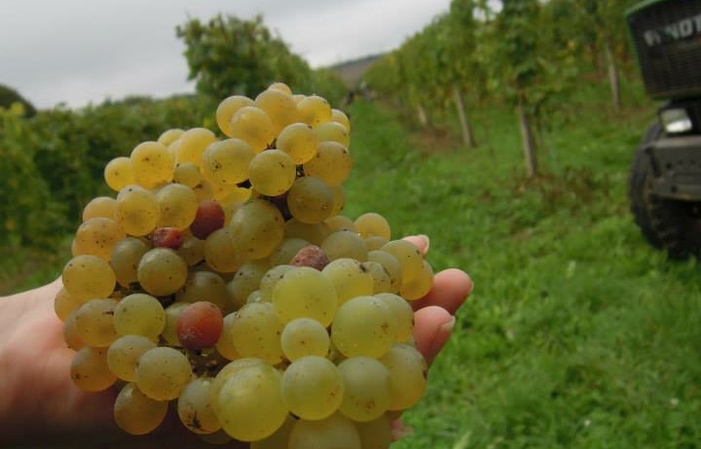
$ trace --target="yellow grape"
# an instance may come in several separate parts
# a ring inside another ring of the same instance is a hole
[[[295,360],[287,367],[282,376],[281,385],[281,390],[284,402],[291,413],[303,419],[316,420],[323,419],[336,412],[344,399],[344,380],[338,367],[325,357],[310,355]]]
[[[177,401],[177,412],[181,422],[191,431],[198,434],[210,434],[216,432],[221,427],[212,405],[210,395],[212,380],[208,378],[198,378],[193,380],[185,386]]]
[[[288,449],[319,449],[323,448],[346,449],[362,449],[360,438],[355,426],[352,421],[339,413],[336,413],[324,419],[320,420],[298,420],[293,426],[289,439],[289,444]]]
[[[392,240],[379,249],[389,253],[395,256],[401,267],[402,275],[402,284],[408,283],[417,277],[423,269],[422,265],[423,257],[418,248],[412,243],[406,240]]]
[[[137,282],[137,269],[139,262],[144,254],[149,250],[149,246],[141,239],[133,237],[126,237],[115,244],[112,250],[110,257],[110,264],[114,271],[117,281],[123,286],[128,286],[132,283]]]
[[[352,160],[350,154],[345,146],[340,143],[332,141],[324,141],[319,143],[315,155],[303,165],[305,175],[316,177],[322,180],[329,186],[338,186],[348,178],[352,167]]]
[[[277,314],[284,323],[291,321],[297,318],[312,318],[318,321],[325,327],[331,323],[338,308],[338,300],[336,291],[332,283],[319,271],[310,267],[301,266],[289,269],[275,285],[272,290],[272,300]]]
[[[283,128],[276,139],[276,148],[288,154],[293,160],[295,164],[303,164],[312,158],[316,152],[318,141],[313,128],[309,125],[305,123],[292,123]]]
[[[148,350],[142,354],[138,361],[135,381],[140,391],[152,399],[161,401],[176,399],[192,377],[192,370],[189,359],[181,352],[173,348],[165,346],[160,346]]]
[[[337,366],[342,377],[345,388],[343,399],[339,409],[340,413],[357,422],[365,422],[377,419],[387,411],[391,401],[390,390],[390,371],[376,358],[359,356],[346,359]]]
[[[376,419],[364,422],[354,422],[355,426],[361,441],[361,447],[364,449],[389,449],[393,440],[391,423],[386,414]]]
[[[398,293],[402,282],[402,268],[396,257],[388,252],[379,249],[368,251],[367,261],[377,262],[381,264],[389,276],[390,282],[389,288],[386,292],[393,293]]]
[[[217,107],[215,114],[217,124],[222,133],[229,137],[232,137],[232,132],[230,126],[231,119],[237,110],[245,106],[252,106],[255,104],[253,100],[245,96],[239,95],[233,95],[222,100]]]
[[[300,101],[296,104],[299,111],[300,121],[308,124],[314,127],[331,119],[331,107],[326,99],[317,95],[310,95]]]
[[[201,166],[202,176],[213,184],[234,185],[241,183],[249,178],[249,164],[256,154],[252,147],[242,139],[227,139],[221,141],[215,142],[208,146],[202,154],[202,162]]]
[[[313,129],[319,142],[330,141],[336,142],[348,148],[350,144],[350,135],[346,126],[336,121],[331,120],[318,125]]]
[[[108,347],[118,336],[114,326],[113,315],[118,303],[116,300],[109,298],[103,299],[91,299],[80,306],[76,311],[74,319],[77,333],[80,337],[82,341],[91,346],[98,347]]]
[[[345,112],[335,108],[332,108],[331,115],[331,121],[337,122],[341,124],[345,127],[349,133],[351,129],[351,124],[349,119]]]
[[[268,89],[278,90],[288,95],[292,96],[292,91],[290,87],[286,84],[282,82],[275,82],[268,86]]]
[[[191,162],[182,162],[177,164],[174,170],[174,174],[173,181],[179,184],[182,184],[193,189],[200,184],[203,178],[198,166]]]
[[[417,276],[407,282],[402,282],[399,294],[408,300],[415,300],[424,297],[431,289],[433,285],[433,270],[430,264],[426,260],[422,260],[421,269]]]
[[[85,302],[90,299],[99,298],[108,298],[112,293],[116,283],[116,278],[114,272],[109,264],[101,258],[91,255],[80,255],[74,257],[67,263],[62,272],[62,281],[64,286],[70,295],[77,301]]]
[[[154,296],[163,296],[172,294],[179,290],[185,283],[188,271],[187,266],[181,257],[174,250],[167,248],[153,248],[143,255],[139,263],[137,270],[137,278],[143,289],[148,293]]]
[[[172,143],[178,139],[184,132],[184,130],[179,128],[173,128],[167,130],[160,134],[157,140],[158,143],[166,147],[168,147]]]
[[[127,381],[135,381],[136,377],[136,369],[139,359],[143,353],[157,346],[154,341],[142,335],[124,335],[115,340],[109,347],[107,353],[107,364],[111,372],[120,379]]]
[[[75,310],[83,304],[83,302],[77,300],[72,296],[68,292],[65,287],[61,287],[54,299],[54,308],[55,312],[61,321],[65,321],[69,314]]]
[[[211,131],[205,128],[199,127],[186,130],[179,138],[178,141],[176,160],[177,163],[191,163],[199,167],[201,162],[202,154],[208,146],[217,140],[216,135]]]
[[[391,229],[388,221],[380,214],[372,212],[368,212],[357,217],[354,222],[357,230],[361,237],[364,239],[374,236],[382,237],[389,240],[391,237]]]
[[[359,296],[340,305],[334,319],[331,331],[331,338],[334,345],[345,357],[365,356],[378,358],[387,352],[396,340],[396,321],[389,308],[381,299],[371,296]]]
[[[294,218],[302,222],[311,224],[320,223],[329,217],[334,208],[334,195],[333,191],[325,182],[318,178],[310,176],[305,176],[296,179],[289,190],[286,201],[289,211]]]
[[[168,344],[172,346],[181,346],[177,333],[177,320],[184,310],[190,303],[177,301],[164,308],[166,321],[161,336],[165,341]]]
[[[306,318],[302,317],[288,322],[285,326],[280,337],[282,350],[285,356],[288,360],[293,361],[306,356],[315,356],[324,357],[329,353],[330,343],[328,332],[322,324],[311,318]]]
[[[232,217],[228,227],[234,246],[240,253],[241,257],[245,260],[258,259],[266,257],[277,247],[284,237],[284,227],[285,221],[279,209],[271,203],[266,200],[258,198],[252,198],[238,209]]]
[[[390,384],[391,402],[389,406],[389,410],[405,410],[412,406],[420,400],[426,388],[427,378],[427,364],[421,353],[412,346],[407,344],[395,344],[379,359],[388,369],[390,373]]]
[[[123,430],[128,433],[134,435],[143,435],[151,432],[157,428],[163,421],[166,415],[168,408],[168,402],[155,400],[150,398],[140,391],[138,387],[133,383],[129,383],[122,388],[115,401],[114,408],[114,416],[116,424]]]
[[[259,153],[250,161],[248,169],[251,185],[259,192],[267,196],[278,196],[284,194],[292,185],[296,177],[296,166],[292,158],[286,153],[280,150],[274,149],[270,149]]]
[[[191,188],[181,184],[173,183],[162,187],[158,191],[155,196],[160,209],[160,213],[158,223],[158,227],[174,227],[181,230],[188,228],[194,219],[198,208],[199,202],[196,195]]]
[[[339,230],[328,235],[321,243],[321,248],[331,261],[340,258],[352,258],[362,262],[367,260],[367,249],[362,239],[357,233],[343,230]]]
[[[134,169],[130,158],[125,156],[121,156],[111,160],[106,166],[104,170],[104,178],[108,186],[114,191],[118,192],[127,185],[136,184],[136,179],[134,173]]]
[[[116,219],[116,215],[117,203],[115,198],[104,196],[98,196],[89,201],[88,203],[84,208],[82,214],[82,221],[84,222],[92,218],[101,217]]]
[[[362,296],[373,295],[374,282],[371,274],[365,271],[363,265],[355,259],[349,258],[338,258],[330,262],[323,268],[322,273],[332,284],[336,291],[339,305],[355,297]]]
[[[176,301],[192,303],[203,300],[206,300],[214,304],[219,308],[223,310],[229,302],[229,294],[226,284],[220,274],[213,271],[203,270],[189,273],[183,288],[176,293]]]
[[[99,217],[95,217],[89,219],[81,224],[76,232],[73,243],[72,250],[73,255],[88,254],[97,256],[105,260],[109,260],[114,246],[121,240],[127,236],[118,223],[113,218]]]
[[[158,223],[160,216],[160,208],[156,196],[150,191],[139,185],[127,185],[120,190],[117,196],[117,221],[126,233],[133,236],[143,236],[148,234],[154,230]]]
[[[245,141],[257,152],[265,150],[275,137],[274,126],[271,119],[265,111],[256,106],[244,106],[237,110],[232,117],[230,121],[230,137],[238,138]]]
[[[175,159],[165,146],[157,142],[151,141],[147,141],[139,144],[132,150],[130,157],[136,182],[142,186],[147,188],[151,188],[164,183],[170,182],[173,178]]]
[[[204,258],[208,266],[221,273],[233,273],[240,267],[243,262],[243,257],[231,236],[231,231],[227,228],[220,228],[211,233],[204,241]]]
[[[133,293],[121,299],[114,309],[113,321],[116,332],[121,336],[128,335],[139,335],[144,336],[155,341],[164,329],[166,322],[166,315],[162,305],[158,299],[150,295],[143,293]]]
[[[228,331],[233,342],[234,350],[243,357],[252,357],[262,359],[272,365],[282,361],[282,350],[280,338],[284,325],[278,317],[272,303],[248,303],[236,311],[230,323],[230,327]]]
[[[274,135],[278,135],[282,129],[288,125],[297,121],[299,112],[295,103],[292,99],[290,95],[278,89],[267,89],[259,94],[255,99],[255,105],[266,112],[270,118],[273,126],[273,131]]]
[[[105,390],[110,387],[116,382],[117,378],[109,369],[107,363],[107,348],[98,348],[87,346],[79,350],[75,355],[72,360],[70,368],[70,376],[75,385],[81,389],[87,391],[100,391]]]

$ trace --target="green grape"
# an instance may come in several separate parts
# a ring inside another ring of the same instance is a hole
[[[281,427],[271,435],[261,440],[251,442],[250,449],[286,449],[291,431],[296,419],[290,415],[288,415]]]
[[[347,148],[350,146],[350,134],[346,126],[341,123],[331,120],[318,125],[313,129],[319,142],[331,141],[336,142]]]
[[[105,299],[92,299],[84,303],[76,310],[75,319],[76,332],[85,344],[96,347],[108,347],[118,336],[114,328],[113,314],[118,302],[110,298]]]
[[[392,293],[398,293],[402,282],[402,268],[395,256],[388,252],[381,250],[372,250],[368,252],[368,261],[380,263],[388,274],[390,279],[390,285],[387,292]]]
[[[400,296],[392,293],[383,293],[375,294],[375,297],[383,301],[385,305],[389,308],[391,314],[395,319],[397,325],[396,328],[396,343],[404,343],[412,337],[414,325],[414,312],[409,302]]]
[[[334,194],[332,189],[321,179],[310,176],[305,176],[296,179],[289,189],[286,200],[289,211],[294,218],[302,222],[311,224],[320,223],[329,217],[334,207]]]
[[[367,249],[361,237],[355,232],[340,230],[329,234],[321,243],[320,247],[330,260],[334,260],[340,258],[350,258],[355,259],[361,262],[367,260]]]
[[[384,245],[388,243],[390,240],[386,238],[378,236],[371,236],[363,239],[365,243],[366,247],[368,251],[373,251],[381,249]]]
[[[321,243],[331,232],[328,226],[324,223],[305,223],[293,217],[285,222],[285,237],[290,238],[300,238],[307,241],[311,244],[319,246]]]
[[[291,95],[277,89],[271,89],[269,88],[259,94],[255,99],[255,105],[266,112],[270,118],[273,126],[273,134],[278,135],[282,129],[288,125],[297,121],[299,112],[295,103],[292,99]]]
[[[204,260],[204,253],[205,241],[191,235],[185,237],[185,239],[181,245],[176,251],[179,256],[185,261],[188,266],[193,266]]]
[[[187,302],[178,302],[176,301],[164,309],[166,321],[161,336],[169,346],[180,346],[180,342],[177,333],[176,322],[186,307],[191,304]]]
[[[140,391],[138,387],[133,383],[128,383],[121,390],[117,396],[114,406],[114,416],[116,424],[123,430],[128,433],[134,435],[144,435],[149,433],[156,429],[164,420],[168,409],[168,402],[155,400],[150,398]]]
[[[136,181],[131,159],[125,156],[121,156],[113,159],[105,166],[104,173],[104,178],[108,186],[113,190],[117,192],[128,185],[136,184]]]
[[[325,327],[331,324],[338,307],[338,301],[337,294],[333,285],[322,273],[311,267],[301,266],[290,268],[276,284],[272,291],[272,299],[275,311],[282,321],[286,323],[294,319],[303,317],[312,318],[318,321]]]
[[[280,150],[274,149],[270,149],[256,154],[250,162],[248,169],[251,185],[260,193],[267,196],[279,196],[289,190],[296,178],[296,167],[292,158],[286,153]]]
[[[237,309],[241,306],[246,303],[246,300],[251,293],[259,288],[260,283],[263,277],[270,267],[266,260],[256,260],[244,262],[227,285],[227,290],[233,306]]]
[[[84,302],[79,301],[72,296],[68,292],[65,288],[66,287],[62,287],[57,293],[54,299],[54,311],[61,321],[65,321],[66,319],[73,311],[78,309]]]
[[[147,188],[152,188],[164,183],[170,182],[173,178],[175,159],[165,146],[157,142],[151,141],[147,141],[139,144],[132,150],[130,157],[135,179],[138,184]]]
[[[90,299],[97,298],[108,298],[112,293],[116,283],[116,278],[114,272],[108,262],[96,256],[90,255],[80,255],[72,258],[65,266],[62,272],[62,282],[68,293],[77,301],[85,302]]]
[[[166,147],[168,147],[172,143],[178,139],[184,132],[184,130],[179,128],[173,128],[167,130],[160,134],[157,140],[158,143]]]
[[[236,311],[228,329],[229,336],[232,340],[235,351],[243,357],[249,357],[260,358],[271,364],[276,364],[282,360],[282,350],[280,336],[284,325],[278,317],[272,304],[263,302],[246,304]]]
[[[82,214],[82,221],[85,222],[92,218],[101,217],[113,219],[116,219],[117,202],[115,198],[104,196],[98,196],[89,201],[88,203],[84,208]]]
[[[248,143],[256,152],[260,152],[268,147],[275,137],[274,126],[272,121],[265,111],[256,106],[243,106],[234,113],[230,121],[230,137],[242,139]]]
[[[126,233],[133,236],[145,236],[154,230],[158,223],[160,216],[160,207],[155,195],[153,193],[138,185],[128,185],[121,189],[117,196],[117,220]]]
[[[350,132],[351,126],[350,121],[347,115],[342,111],[338,109],[332,108],[331,115],[331,121],[337,122],[343,125],[348,132]]]
[[[328,333],[326,329],[322,324],[315,320],[310,318],[297,318],[287,323],[284,327],[280,338],[282,351],[288,360],[293,361],[306,356],[314,356],[325,357],[329,352],[330,342]]]
[[[322,272],[327,279],[331,282],[336,291],[339,305],[353,298],[360,296],[365,296],[373,294],[374,281],[372,275],[364,269],[364,265],[352,258],[339,258],[330,262],[323,268]]]
[[[318,144],[316,154],[312,158],[303,164],[304,172],[306,176],[316,177],[324,181],[328,185],[333,187],[339,185],[348,178],[352,167],[352,160],[347,148],[338,142],[330,141],[323,141]]]
[[[154,296],[163,296],[172,294],[179,290],[185,283],[188,271],[187,266],[181,257],[173,250],[169,248],[153,248],[143,255],[137,268],[137,274],[138,280],[142,288],[148,293]]]
[[[362,449],[389,449],[393,439],[392,432],[391,423],[385,414],[376,419],[365,422],[356,422],[354,423],[360,439]]]
[[[271,268],[265,273],[260,282],[259,290],[260,292],[260,300],[263,302],[267,302],[272,303],[273,294],[273,290],[275,286],[284,275],[288,271],[294,267],[292,265],[282,264]]]
[[[214,270],[221,273],[233,273],[240,267],[243,262],[243,258],[238,247],[231,236],[232,234],[230,228],[220,228],[209,234],[204,242],[204,258],[208,266]]]
[[[116,243],[127,236],[116,221],[110,218],[100,217],[96,217],[83,222],[78,228],[73,241],[72,250],[73,255],[90,254],[97,256],[105,260],[109,260],[111,252]]]
[[[355,223],[356,228],[361,237],[364,239],[374,236],[382,237],[389,240],[391,237],[391,231],[389,223],[382,215],[372,212],[365,213],[356,218]]]
[[[114,309],[114,314],[113,318],[115,331],[122,336],[131,334],[144,336],[152,340],[156,340],[163,331],[166,323],[166,314],[161,304],[158,299],[150,295],[143,293],[133,293],[123,298]]]
[[[343,215],[334,215],[325,220],[324,223],[327,224],[332,232],[343,230],[349,231],[357,233],[355,226],[354,221],[348,217]]]
[[[235,248],[239,251],[242,258],[246,260],[259,259],[266,257],[279,245],[284,236],[284,219],[278,208],[266,200],[258,198],[252,198],[235,212],[228,227]]]
[[[408,300],[415,300],[424,297],[431,289],[433,285],[433,270],[428,261],[422,259],[422,265],[421,270],[416,277],[408,281],[402,283],[399,294]]]
[[[216,415],[220,416],[219,401],[219,393],[226,382],[235,374],[240,371],[256,366],[264,367],[268,366],[264,360],[256,358],[238,358],[224,365],[212,380],[209,393],[210,397],[210,403]]]
[[[303,248],[311,244],[305,240],[297,238],[285,238],[267,259],[269,266],[276,266],[290,263],[298,252]]]
[[[115,340],[109,347],[107,354],[107,364],[111,372],[120,379],[131,382],[136,380],[136,369],[138,361],[142,354],[151,349],[157,346],[154,341],[142,335],[124,335]]]
[[[276,369],[268,365],[257,364],[234,372],[220,388],[218,395],[217,415],[223,429],[235,439],[247,442],[263,439],[271,435],[281,427],[287,418],[288,412],[283,402],[280,385],[281,381],[281,375]]]
[[[194,379],[186,385],[177,401],[177,412],[181,422],[191,431],[198,434],[210,434],[216,432],[221,427],[212,405],[210,397],[210,392],[212,383],[212,379],[204,378]]]
[[[396,339],[396,322],[387,305],[381,299],[371,296],[360,296],[343,303],[339,308],[334,319],[331,334],[332,342],[340,352],[347,357],[365,356],[379,358],[392,346]]]
[[[100,391],[105,390],[110,387],[116,382],[117,378],[109,369],[107,365],[107,348],[97,348],[89,346],[85,346],[79,350],[73,357],[70,368],[70,375],[73,383],[81,389],[87,391]]]
[[[110,264],[115,274],[117,282],[123,286],[128,286],[138,280],[137,275],[137,270],[138,264],[144,254],[149,250],[149,246],[141,239],[133,237],[127,237],[117,242],[113,248],[110,257]]]
[[[286,153],[291,157],[295,164],[302,164],[308,161],[315,155],[318,141],[312,127],[305,123],[292,123],[281,130],[276,140],[276,148]]]
[[[390,373],[390,384],[391,402],[388,410],[406,410],[418,402],[422,397],[426,387],[428,366],[422,354],[412,346],[407,344],[395,344],[379,359],[388,369]]]
[[[220,275],[211,271],[203,270],[203,271],[190,272],[183,288],[176,293],[176,300],[184,302],[193,303],[199,301],[208,301],[214,304],[219,308],[223,310],[229,302],[229,294],[226,283]]]
[[[317,95],[310,95],[298,102],[297,106],[299,113],[299,121],[310,125],[314,127],[331,119],[331,107],[326,99]]]
[[[407,283],[418,277],[423,269],[422,266],[423,257],[417,247],[412,243],[406,240],[393,240],[384,245],[381,249],[395,256],[401,267],[402,275],[402,284]]]
[[[384,267],[383,265],[378,262],[370,261],[366,261],[361,263],[363,268],[373,279],[373,287],[372,289],[373,293],[390,292],[392,288],[392,279],[388,271]]]
[[[215,346],[216,349],[219,354],[226,359],[231,360],[236,360],[242,358],[242,357],[236,349],[234,343],[233,335],[231,331],[232,326],[237,317],[233,312],[223,317],[221,334]]]
[[[177,142],[176,162],[180,164],[188,162],[200,167],[203,153],[208,146],[217,140],[216,135],[211,131],[205,128],[200,127],[196,127],[187,130],[180,136]]]
[[[377,359],[369,357],[352,357],[343,361],[338,365],[338,369],[341,374],[345,388],[345,392],[339,410],[341,414],[355,421],[360,422],[372,421],[384,415],[388,408],[391,400],[390,391],[390,374],[388,369]]]
[[[339,449],[362,449],[360,438],[353,422],[339,413],[336,413],[324,419],[320,420],[298,420],[294,425],[290,434],[288,449],[324,449],[328,448]]]
[[[342,185],[332,186],[331,188],[334,196],[333,203],[333,207],[330,216],[331,217],[335,216],[339,214],[344,210],[346,201],[346,197],[344,189]]]
[[[229,137],[232,137],[231,125],[230,124],[232,118],[236,111],[245,106],[254,106],[255,104],[253,100],[243,95],[233,95],[222,100],[217,107],[215,114],[216,121],[219,128],[222,133]]]
[[[202,182],[203,177],[197,165],[191,162],[183,162],[176,164],[174,171],[173,182],[184,185],[193,189]]]
[[[208,146],[202,154],[202,162],[201,169],[203,177],[214,184],[229,185],[234,186],[248,179],[249,177],[249,164],[256,154],[252,147],[242,139],[227,139],[221,141],[215,142]]]
[[[192,378],[192,367],[187,357],[182,352],[170,347],[160,346],[148,350],[142,354],[138,361],[135,381],[141,391],[150,398],[160,401],[176,399],[182,390]]]
[[[286,406],[291,413],[303,419],[314,420],[324,419],[337,411],[344,397],[344,382],[338,367],[332,362],[324,357],[309,355],[300,358],[292,362],[283,373],[281,384],[282,395]]]
[[[199,202],[195,193],[191,188],[182,184],[172,183],[160,188],[155,196],[160,209],[160,216],[158,223],[158,227],[174,227],[181,230],[187,229],[193,221],[198,208]]]
[[[62,330],[63,338],[69,348],[77,351],[86,346],[85,342],[82,339],[78,333],[76,326],[76,322],[77,308],[71,312],[67,316],[64,321]]]

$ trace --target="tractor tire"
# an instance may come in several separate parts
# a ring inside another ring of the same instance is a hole
[[[650,157],[646,150],[648,145],[661,137],[663,133],[660,123],[655,123],[649,128],[636,151],[629,172],[629,178],[628,189],[630,208],[636,224],[640,229],[644,238],[654,247],[667,252],[671,259],[685,259],[692,255],[701,259],[701,204],[694,202],[676,201],[660,197],[654,194],[652,190],[653,170]]]

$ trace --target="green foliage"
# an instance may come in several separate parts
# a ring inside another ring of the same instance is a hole
[[[314,71],[303,58],[291,52],[287,44],[279,37],[274,35],[264,24],[261,16],[248,20],[219,14],[203,24],[199,19],[192,19],[175,29],[177,36],[184,41],[186,47],[185,54],[190,70],[189,78],[196,80],[197,90],[215,103],[233,94],[245,95],[253,98],[271,84],[278,81],[286,83],[295,92],[315,92],[330,99],[335,99],[342,84],[341,80],[332,77],[325,71]]]
[[[29,117],[30,117],[36,114],[36,110],[34,106],[14,89],[4,85],[0,84],[0,107],[3,108],[8,109],[15,103],[21,104],[23,108],[23,115]]]

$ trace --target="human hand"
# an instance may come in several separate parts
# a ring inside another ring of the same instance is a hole
[[[54,312],[53,299],[62,286],[60,279],[42,287],[0,300],[0,399],[0,445],[61,448],[100,447],[140,449],[138,448],[187,448],[212,447],[183,427],[173,412],[155,432],[144,436],[128,436],[115,425],[112,412],[116,392],[113,388],[99,393],[82,391],[75,386],[70,377],[70,366],[74,351],[66,347],[62,331],[63,325]],[[433,289],[423,298],[412,303],[415,309],[415,345],[429,363],[439,354],[450,336],[454,321],[454,315],[472,290],[472,281],[466,273],[457,269],[448,269],[436,274]],[[425,255],[429,245],[425,238],[408,237]],[[226,448],[248,448],[247,444],[232,442]]]

